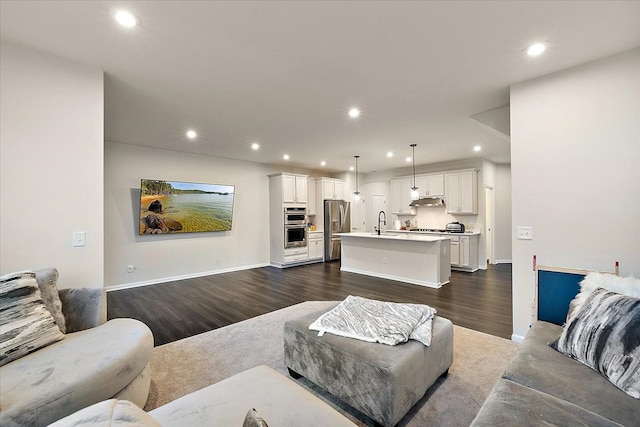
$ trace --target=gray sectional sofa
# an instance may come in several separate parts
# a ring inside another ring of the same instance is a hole
[[[212,385],[182,397],[147,413],[125,401],[110,400],[96,404],[54,423],[51,427],[75,427],[130,426],[143,427],[174,426],[178,427],[241,426],[248,411],[255,408],[259,415],[269,426],[290,427],[356,427],[353,423],[320,399],[290,379],[265,365],[252,368]],[[256,426],[262,424],[246,424]]]
[[[583,273],[570,273],[581,277],[579,291],[572,300],[567,300],[567,306],[556,304],[559,310],[566,306],[566,312],[559,311],[552,319],[539,320],[533,324],[512,360],[473,421],[472,426],[548,425],[561,426],[640,426],[640,408],[638,370],[640,355],[640,299],[640,280],[633,277],[622,277],[606,273],[588,272],[585,277]],[[564,327],[551,322],[561,322],[566,319]],[[566,272],[562,272],[562,280],[566,279]],[[553,286],[561,286],[561,282],[555,282]],[[557,298],[557,292],[550,297]]]
[[[556,351],[547,345],[562,334],[562,326],[538,320],[532,327],[521,344],[517,353],[487,399],[473,422],[472,426],[552,425],[563,426],[640,426],[640,401],[628,395],[613,385],[605,378],[588,367]]]
[[[22,426],[44,426],[95,403],[111,398],[125,399],[143,407],[148,397],[150,385],[149,363],[153,346],[153,335],[146,325],[134,319],[116,319],[106,322],[106,297],[104,289],[84,288],[80,289],[63,289],[58,292],[66,325],[66,333],[63,339],[10,362],[0,366],[0,423],[1,427]],[[54,268],[36,271],[36,278],[40,284],[43,279],[50,281],[53,287],[59,274]]]

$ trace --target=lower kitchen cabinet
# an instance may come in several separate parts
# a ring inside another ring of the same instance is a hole
[[[452,269],[456,270],[472,272],[478,270],[478,259],[479,239],[479,235],[470,235],[468,236],[463,235],[459,236],[451,236],[451,259]]]
[[[309,261],[322,261],[324,254],[324,237],[322,232],[314,233],[312,232],[308,234],[308,257]]]

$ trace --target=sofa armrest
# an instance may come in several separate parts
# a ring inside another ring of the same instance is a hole
[[[58,290],[62,304],[62,310],[66,321],[67,329],[67,333],[77,332],[83,330],[95,327],[106,322],[107,315],[106,310],[106,291],[102,288],[72,288]]]

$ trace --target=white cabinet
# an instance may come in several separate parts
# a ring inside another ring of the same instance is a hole
[[[420,197],[440,197],[444,196],[444,174],[434,174],[430,175],[422,175],[416,176],[416,184]]]
[[[450,254],[451,262],[452,266],[456,266],[460,264],[460,251],[459,246],[460,248],[459,241],[457,240],[451,239],[450,245]]]
[[[324,242],[323,233],[316,233],[312,232],[308,234],[308,260],[322,260],[324,255]]]
[[[282,174],[283,203],[296,203],[307,204],[307,176],[291,175]]]
[[[318,187],[321,193],[321,200],[344,200],[344,188],[345,186],[344,181],[336,179],[328,178],[322,178],[317,181],[319,182]]]
[[[445,188],[445,200],[446,212],[452,214],[477,214],[477,173],[473,170],[466,171],[452,172],[444,174]]]
[[[451,260],[452,268],[463,271],[476,271],[478,268],[478,253],[479,235],[462,235],[460,236],[451,236]]]
[[[307,215],[316,215],[317,206],[316,195],[315,179],[309,178],[307,180]]]
[[[390,209],[392,214],[401,215],[415,215],[415,208],[410,207],[411,199],[411,188],[413,184],[412,178],[402,178],[400,179],[393,179],[390,183]]]

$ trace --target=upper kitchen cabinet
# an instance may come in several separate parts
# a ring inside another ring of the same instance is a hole
[[[320,194],[320,200],[323,201],[328,199],[331,200],[344,200],[344,192],[345,184],[343,180],[336,179],[330,178],[321,178],[316,180],[317,184],[317,189]]]
[[[411,188],[413,184],[412,178],[401,178],[399,179],[392,179],[390,182],[390,209],[392,214],[401,215],[415,215],[415,208],[410,207],[411,199]]]
[[[445,185],[444,174],[432,174],[428,175],[422,175],[416,176],[416,186],[418,187],[419,197],[443,197],[445,193],[444,191]]]
[[[316,215],[317,206],[316,195],[316,186],[315,188],[316,183],[315,179],[311,178],[307,178],[307,215]]]
[[[303,175],[289,174],[282,173],[278,174],[269,175],[270,180],[274,183],[279,184],[279,185],[272,186],[272,190],[281,192],[280,196],[283,204],[307,204],[307,176]]]
[[[474,170],[466,170],[464,171],[452,172],[444,174],[445,182],[445,200],[446,212],[452,214],[477,214],[477,172]]]

